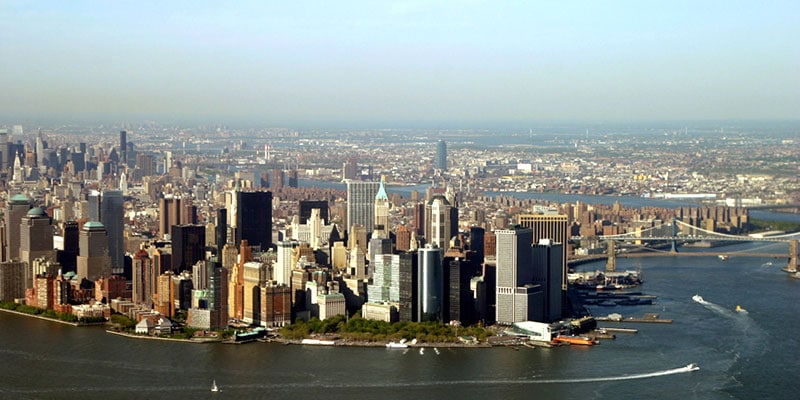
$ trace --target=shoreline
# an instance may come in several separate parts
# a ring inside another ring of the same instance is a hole
[[[4,309],[6,308],[0,308],[0,311],[12,314],[28,317],[34,318],[47,321],[55,322],[76,327],[80,327],[99,326],[107,324],[107,322],[97,323],[88,323],[72,322],[64,321],[35,314],[31,314],[18,311],[14,310]]]
[[[178,342],[198,344],[223,343],[224,342],[222,339],[216,338],[206,340],[184,339],[155,336],[146,335],[134,334],[107,329],[105,332],[111,334],[128,338],[135,339],[156,340],[174,342]]]

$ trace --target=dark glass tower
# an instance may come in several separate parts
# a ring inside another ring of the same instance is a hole
[[[236,224],[236,239],[234,243],[238,248],[242,240],[247,240],[250,246],[260,246],[261,250],[266,250],[270,248],[272,244],[272,193],[268,191],[259,191],[255,192],[236,192],[238,209],[235,216]]]
[[[172,227],[173,233],[173,268],[180,271],[185,270],[191,270],[192,266],[198,261],[205,259],[205,227],[201,225],[178,225]]]
[[[305,224],[311,215],[311,210],[317,208],[315,209],[320,209],[320,218],[326,222],[326,223],[330,223],[329,216],[329,206],[327,200],[299,200],[299,224]]]

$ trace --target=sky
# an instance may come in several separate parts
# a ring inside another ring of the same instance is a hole
[[[234,1],[86,1],[0,1],[0,124],[14,124],[16,120],[42,118],[185,120],[226,123],[244,121],[268,125],[408,127],[413,126],[461,127],[540,121],[579,120],[606,121],[760,119],[798,119],[800,107],[800,2],[796,1],[422,1]]]

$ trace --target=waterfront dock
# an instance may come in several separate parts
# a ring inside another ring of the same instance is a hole
[[[596,321],[609,322],[620,322],[643,323],[671,323],[674,321],[671,319],[665,319],[659,318],[658,314],[653,313],[649,313],[641,317],[617,317],[613,316],[599,317],[595,317]]]

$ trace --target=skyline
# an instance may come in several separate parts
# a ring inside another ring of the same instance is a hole
[[[214,3],[38,2],[6,1],[0,13],[3,29],[0,52],[5,64],[0,83],[6,94],[0,101],[0,118],[10,124],[33,119],[99,120],[162,119],[230,123],[319,126],[426,127],[449,128],[566,120],[621,121],[662,120],[795,119],[800,108],[800,45],[793,38],[800,36],[800,27],[792,21],[800,6],[789,2],[762,4],[715,2],[646,3],[616,2],[612,7],[579,1],[560,6],[519,2],[438,2],[408,1],[385,3],[349,2],[331,4],[316,2],[259,4],[246,2],[223,8]]]

